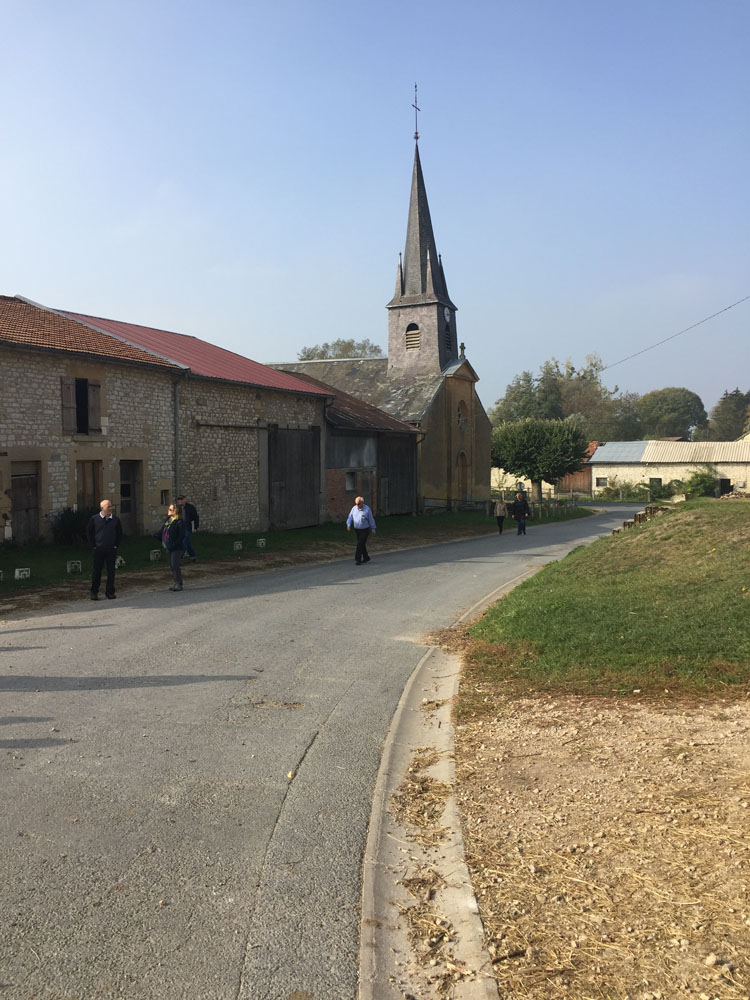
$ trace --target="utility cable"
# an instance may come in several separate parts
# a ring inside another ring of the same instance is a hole
[[[667,337],[652,345],[634,353],[618,361],[603,367],[601,371],[605,371],[651,350],[671,340],[688,332],[750,299],[750,294],[707,317],[678,332]]]

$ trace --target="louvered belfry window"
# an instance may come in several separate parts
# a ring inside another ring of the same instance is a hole
[[[412,323],[407,326],[405,337],[405,345],[407,350],[418,350],[420,347],[420,330],[417,324]]]

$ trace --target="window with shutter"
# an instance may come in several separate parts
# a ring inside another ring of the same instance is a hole
[[[88,429],[89,433],[96,432],[101,432],[101,428],[100,383],[88,380]]]
[[[62,425],[63,433],[76,433],[77,429],[76,406],[76,379],[68,377],[61,377],[62,406]]]
[[[101,386],[99,382],[83,378],[61,377],[62,406],[62,420],[63,434],[80,434],[101,433]]]

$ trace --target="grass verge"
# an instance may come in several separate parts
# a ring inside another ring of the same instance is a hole
[[[693,500],[645,524],[578,549],[513,590],[467,630],[464,650],[466,666],[458,713],[492,711],[492,692],[508,694],[538,692],[613,695],[637,692],[653,695],[743,691],[750,680],[750,501]]]

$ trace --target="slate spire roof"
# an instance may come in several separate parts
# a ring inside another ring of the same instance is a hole
[[[399,261],[395,296],[389,305],[411,304],[418,302],[438,302],[453,306],[448,293],[441,260],[437,252],[418,147],[416,143],[405,248],[403,259]]]

